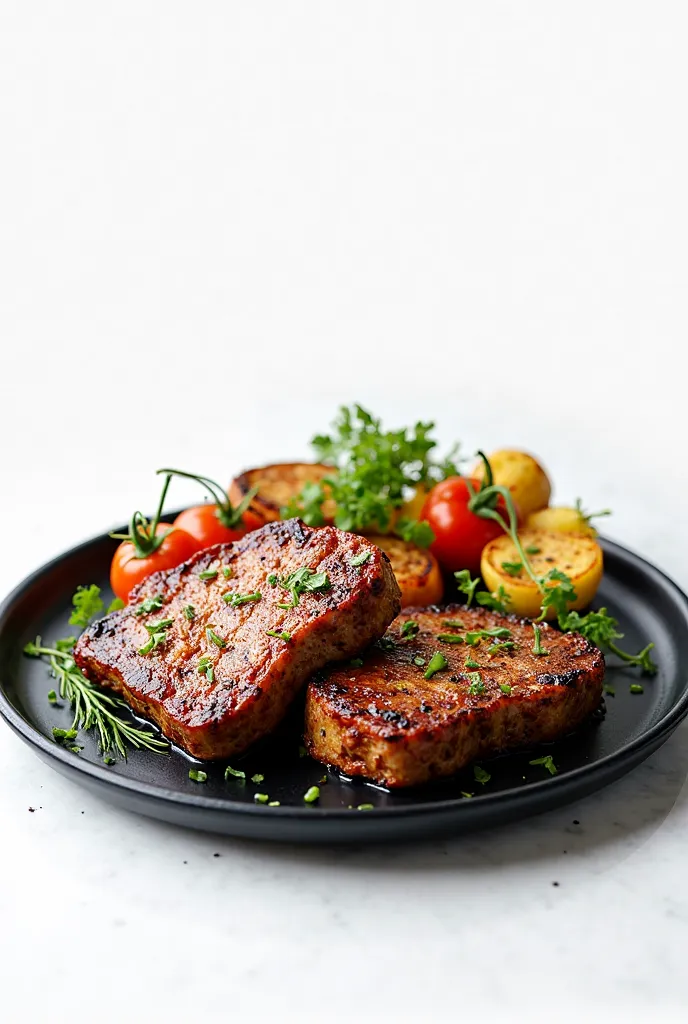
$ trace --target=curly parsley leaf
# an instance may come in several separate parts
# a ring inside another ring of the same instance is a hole
[[[466,607],[469,608],[475,595],[476,590],[480,581],[479,578],[472,579],[469,570],[465,569],[454,573],[457,584],[458,590],[467,596]]]
[[[69,624],[85,629],[94,617],[102,611],[104,605],[100,595],[100,588],[94,584],[89,586],[79,586],[72,598],[73,610],[69,619]]]
[[[432,529],[428,523],[424,521],[414,520],[402,517],[396,523],[394,529],[394,533],[406,542],[410,542],[421,548],[427,548],[435,541],[435,535]]]
[[[341,529],[355,532],[374,527],[384,532],[389,528],[393,511],[402,506],[410,490],[420,485],[427,486],[458,472],[453,451],[444,462],[436,462],[431,454],[437,443],[430,435],[435,425],[431,422],[417,422],[414,427],[393,431],[384,430],[381,421],[357,403],[351,407],[342,407],[332,426],[332,433],[314,436],[312,443],[318,461],[332,465],[334,471],[319,483],[305,485],[300,495],[283,510],[283,517],[299,515],[310,525],[322,525],[322,504],[329,497],[336,505],[335,524]]]

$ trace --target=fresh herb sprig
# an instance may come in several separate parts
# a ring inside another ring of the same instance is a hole
[[[257,487],[250,490],[236,507],[232,505],[225,490],[220,484],[208,477],[172,468],[164,468],[156,471],[160,475],[164,475],[168,481],[174,476],[195,481],[201,485],[210,496],[215,507],[215,515],[221,524],[228,529],[235,529],[243,525],[243,516],[249,507],[258,490]]]
[[[564,631],[579,632],[592,642],[607,649],[628,664],[639,667],[647,674],[656,674],[657,668],[650,655],[655,645],[651,643],[637,653],[626,652],[615,643],[624,636],[618,630],[618,622],[609,615],[605,609],[582,616],[574,611],[569,611],[569,605],[575,601],[577,596],[572,580],[563,572],[555,568],[541,577],[536,574],[518,535],[518,524],[512,496],[507,488],[492,482],[492,471],[486,456],[479,450],[478,455],[484,461],[487,484],[476,491],[468,480],[468,485],[471,495],[468,505],[469,510],[480,517],[496,521],[508,535],[515,547],[523,569],[540,591],[542,599],[540,616],[534,621],[539,622],[544,620],[549,610],[554,608],[559,626]],[[500,497],[506,507],[507,520],[497,508]],[[465,583],[459,580],[459,589],[464,589]]]
[[[75,662],[71,652],[75,638],[57,642],[54,647],[44,646],[39,636],[35,641],[28,643],[23,650],[27,656],[46,658],[53,676],[57,681],[60,697],[72,705],[74,713],[71,729],[96,730],[100,747],[103,752],[117,751],[123,758],[127,757],[126,744],[158,753],[169,752],[169,744],[155,735],[147,729],[134,724],[122,716],[130,711],[124,701],[99,689],[85,677]]]
[[[124,701],[98,688],[85,677],[72,656],[76,637],[61,638],[51,646],[44,646],[40,636],[23,648],[27,656],[45,658],[58,685],[59,695],[74,708],[74,716],[69,735],[76,735],[75,729],[96,730],[100,747],[104,754],[114,750],[126,759],[127,755],[126,744],[158,753],[169,752],[169,744],[144,727],[140,727],[122,716],[130,711]],[[68,623],[84,628],[103,608],[100,590],[95,584],[88,587],[79,587],[72,598],[73,610]],[[165,630],[173,621],[168,619],[146,627],[153,637]],[[49,702],[54,705],[58,696],[52,689],[48,695]],[[152,601],[147,611],[157,609],[162,605]],[[53,730],[57,737],[64,731]],[[106,763],[113,763],[107,756]]]
[[[395,510],[402,506],[411,488],[430,486],[449,475],[458,473],[455,450],[443,461],[436,461],[431,454],[437,443],[431,436],[435,424],[419,422],[413,427],[394,431],[384,430],[380,420],[358,404],[350,408],[342,407],[330,434],[314,436],[312,443],[317,459],[333,467],[333,472],[317,483],[306,483],[300,495],[283,510],[283,517],[300,516],[309,525],[318,526],[324,523],[323,503],[330,498],[336,503],[335,524],[343,530],[358,532],[373,528],[385,532],[390,528]],[[402,536],[422,546],[432,542],[430,527],[405,520],[396,525]]]

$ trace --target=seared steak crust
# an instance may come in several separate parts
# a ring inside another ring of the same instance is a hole
[[[152,575],[132,592],[128,606],[91,625],[79,638],[74,658],[89,676],[122,694],[132,707],[158,723],[165,735],[197,758],[220,759],[241,752],[276,727],[293,697],[312,673],[334,659],[348,658],[380,636],[400,609],[400,593],[386,556],[367,540],[330,527],[314,530],[296,519],[270,523],[234,543],[205,549],[177,568]],[[303,567],[328,574],[329,589],[301,594],[297,607],[281,608],[292,596],[267,579],[272,574],[282,578]],[[141,654],[157,622],[173,621],[157,631],[165,640],[149,653]],[[233,605],[222,599],[225,594],[246,596],[258,593],[260,598]],[[140,615],[144,600],[162,596],[161,608]],[[289,639],[266,635],[270,632],[289,634]]]
[[[363,665],[338,666],[310,682],[306,702],[306,744],[312,756],[351,775],[362,776],[391,787],[409,786],[454,773],[471,761],[537,743],[551,741],[573,730],[599,706],[605,664],[602,653],[579,634],[564,634],[544,624],[540,625],[542,647],[548,654],[535,655],[533,623],[485,610],[454,607],[404,609],[384,638],[363,655]],[[480,639],[476,644],[440,642],[438,635],[458,635],[501,627],[509,630],[514,647],[488,651],[500,638]],[[449,664],[427,681],[423,676],[434,654],[439,651]],[[415,628],[404,625],[417,622],[418,633],[407,635]]]

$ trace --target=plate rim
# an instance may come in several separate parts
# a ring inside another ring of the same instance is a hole
[[[599,774],[616,777],[626,761],[631,767],[642,759],[642,750],[650,752],[666,739],[688,714],[688,671],[683,690],[679,697],[658,721],[618,749],[591,763],[514,788],[492,793],[480,793],[469,801],[460,796],[423,803],[413,802],[397,807],[375,807],[365,813],[367,818],[421,818],[458,810],[462,805],[493,810],[531,796],[535,803],[546,794],[553,797],[558,793],[564,803],[566,790],[580,791],[585,780]],[[0,678],[0,715],[20,738],[46,759],[59,761],[69,772],[88,776],[96,782],[119,791],[123,790],[145,798],[187,808],[193,813],[208,811],[249,818],[265,814],[265,808],[261,805],[185,792],[131,779],[91,761],[78,759],[44,735],[13,707]],[[644,573],[651,575],[664,590],[668,590],[688,621],[688,594],[663,570],[621,543],[600,535],[599,540],[604,550]],[[33,571],[11,590],[0,604],[0,634],[15,604],[29,588],[43,576],[95,544],[102,543],[108,535],[101,532],[64,551]],[[315,805],[270,807],[271,817],[293,821],[337,820],[352,817],[349,808],[328,808]],[[164,518],[170,518],[177,513],[168,513]]]

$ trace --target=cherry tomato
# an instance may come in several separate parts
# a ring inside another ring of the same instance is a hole
[[[420,518],[428,522],[437,538],[429,548],[445,570],[452,572],[467,568],[473,576],[479,574],[482,551],[485,545],[503,533],[502,526],[490,519],[485,519],[471,512],[468,507],[471,496],[465,477],[452,476],[439,483],[431,490],[423,507]],[[506,517],[505,508],[500,498],[496,510]],[[481,481],[471,479],[471,483],[475,491],[480,489]]]
[[[158,523],[155,532],[156,536],[167,534],[158,548],[144,557],[136,557],[136,550],[132,541],[123,541],[118,547],[111,563],[110,580],[113,593],[122,600],[127,601],[131,589],[152,573],[162,570],[173,568],[193,555],[199,548],[196,539],[188,533],[179,529],[172,529],[169,523]]]
[[[217,512],[221,508],[216,504],[205,504],[184,510],[174,521],[174,525],[190,535],[195,539],[198,549],[204,548],[220,543],[228,543],[236,540],[253,530],[263,525],[263,521],[259,517],[249,510],[244,511],[240,521],[234,526],[225,526]]]

